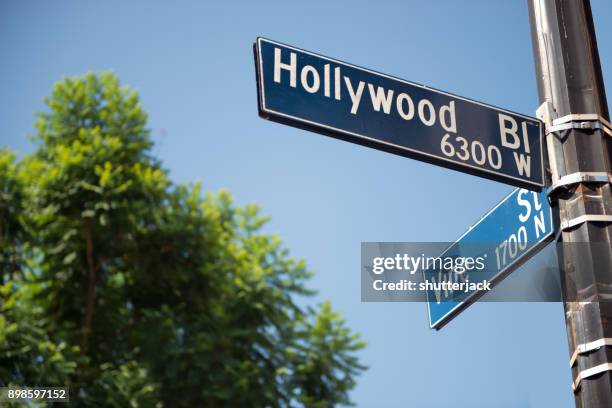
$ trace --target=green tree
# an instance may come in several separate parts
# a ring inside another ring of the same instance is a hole
[[[6,148],[0,149],[0,284],[8,280],[13,280],[15,274],[20,272],[21,250],[26,241],[26,232],[23,223],[23,188],[17,175],[17,166],[15,162],[15,155]]]
[[[25,263],[26,253],[28,249],[28,236],[23,221],[23,189],[18,177],[14,154],[3,148],[0,152],[0,386],[16,386],[26,384],[40,384],[48,381],[68,385],[76,367],[77,350],[70,348],[65,341],[53,342],[45,330],[43,310],[33,299],[37,291],[36,285],[28,284],[26,279],[28,268]]]
[[[45,378],[49,384],[71,384],[73,400],[82,406],[305,406],[324,407],[350,403],[348,393],[354,386],[357,375],[364,369],[355,355],[364,345],[327,302],[316,308],[299,306],[296,298],[314,294],[305,285],[311,275],[303,262],[292,258],[278,237],[261,232],[267,220],[254,205],[235,207],[229,193],[203,194],[199,185],[175,185],[151,153],[152,144],[146,127],[147,117],[135,92],[123,87],[111,72],[65,79],[56,85],[48,101],[49,111],[38,116],[37,129],[38,150],[17,164],[7,151],[0,155],[0,181],[3,189],[0,210],[0,239],[12,246],[1,254],[14,260],[19,253],[24,259],[22,273],[5,277],[2,313],[12,319],[0,324],[0,370],[25,384],[35,377],[15,377],[15,373],[30,370],[34,361],[59,362],[44,369],[59,373]],[[10,359],[4,342],[18,305],[19,313],[25,313],[51,351],[34,350],[21,359]],[[6,211],[7,203],[17,203]]]

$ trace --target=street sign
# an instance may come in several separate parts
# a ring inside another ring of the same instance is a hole
[[[492,287],[521,265],[542,248],[553,238],[553,229],[552,212],[545,192],[536,193],[522,189],[516,189],[485,215],[440,256],[479,256],[485,258],[485,269],[471,276],[467,274],[450,276],[452,272],[442,277],[439,271],[424,271],[424,279],[440,281],[454,281],[461,280],[480,281],[487,280]],[[450,291],[427,291],[429,321],[431,328],[439,329],[480,297],[487,292],[481,291],[454,293]],[[483,251],[476,254],[467,251]]]
[[[403,80],[259,37],[255,45],[259,114],[264,118],[381,150],[506,183],[539,191],[544,185],[543,154],[540,122],[536,119]]]

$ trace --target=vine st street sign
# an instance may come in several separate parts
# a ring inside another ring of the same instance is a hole
[[[474,272],[471,277],[467,272],[461,275],[451,272],[426,271],[424,278],[433,281],[464,281],[468,279],[473,282],[487,280],[493,286],[503,279],[546,245],[553,237],[553,227],[552,212],[545,191],[538,193],[520,189],[516,189],[471,227],[452,245],[440,256],[484,256],[486,266],[483,272]],[[474,291],[456,294],[451,291],[427,291],[429,321],[431,328],[439,329],[485,293]],[[476,251],[484,253],[469,253]]]

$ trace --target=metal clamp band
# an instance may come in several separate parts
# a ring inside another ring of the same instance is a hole
[[[561,222],[560,229],[562,230],[566,230],[578,225],[582,224],[586,222],[612,222],[612,215],[598,214],[587,214],[568,220],[564,220]]]
[[[601,116],[594,114],[568,114],[568,115],[552,120],[552,124],[553,126],[565,123],[577,121],[597,121],[603,123],[606,127],[612,128],[612,124],[607,120]]]
[[[564,130],[573,129],[588,129],[595,130],[600,129],[612,137],[612,130],[604,125],[600,122],[581,121],[583,122],[575,122],[557,125],[550,126],[546,129],[547,133],[552,133]]]
[[[563,117],[553,120],[551,125],[546,127],[546,133],[548,134],[570,129],[591,129],[593,130],[600,129],[610,136],[612,136],[612,124],[603,117],[596,114],[570,114]]]
[[[573,354],[570,359],[570,367],[573,367],[579,354],[583,354],[591,351],[599,349],[605,346],[612,346],[612,338],[600,338],[600,339],[590,342],[577,345],[575,350]]]
[[[612,363],[606,363],[581,371],[576,378],[572,384],[572,388],[574,392],[578,389],[582,380],[596,375],[608,371],[612,371]]]
[[[552,192],[561,187],[563,187],[581,183],[612,183],[612,174],[605,172],[577,172],[566,175],[562,177],[550,186],[548,190],[548,195],[550,196]]]

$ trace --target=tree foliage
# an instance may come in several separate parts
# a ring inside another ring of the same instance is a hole
[[[38,385],[71,385],[73,401],[82,406],[217,406],[324,407],[350,403],[348,393],[354,386],[357,375],[364,369],[355,354],[365,345],[327,301],[317,308],[299,306],[298,297],[314,294],[305,285],[311,275],[303,261],[293,259],[278,237],[261,232],[267,220],[253,204],[236,208],[229,193],[203,194],[199,184],[178,185],[171,182],[166,172],[151,154],[152,143],[146,126],[147,118],[136,92],[120,85],[116,75],[105,73],[65,79],[57,84],[47,101],[48,112],[39,115],[36,123],[38,150],[17,163],[8,149],[0,151],[0,258],[2,269],[0,292],[0,378],[5,384]]]

